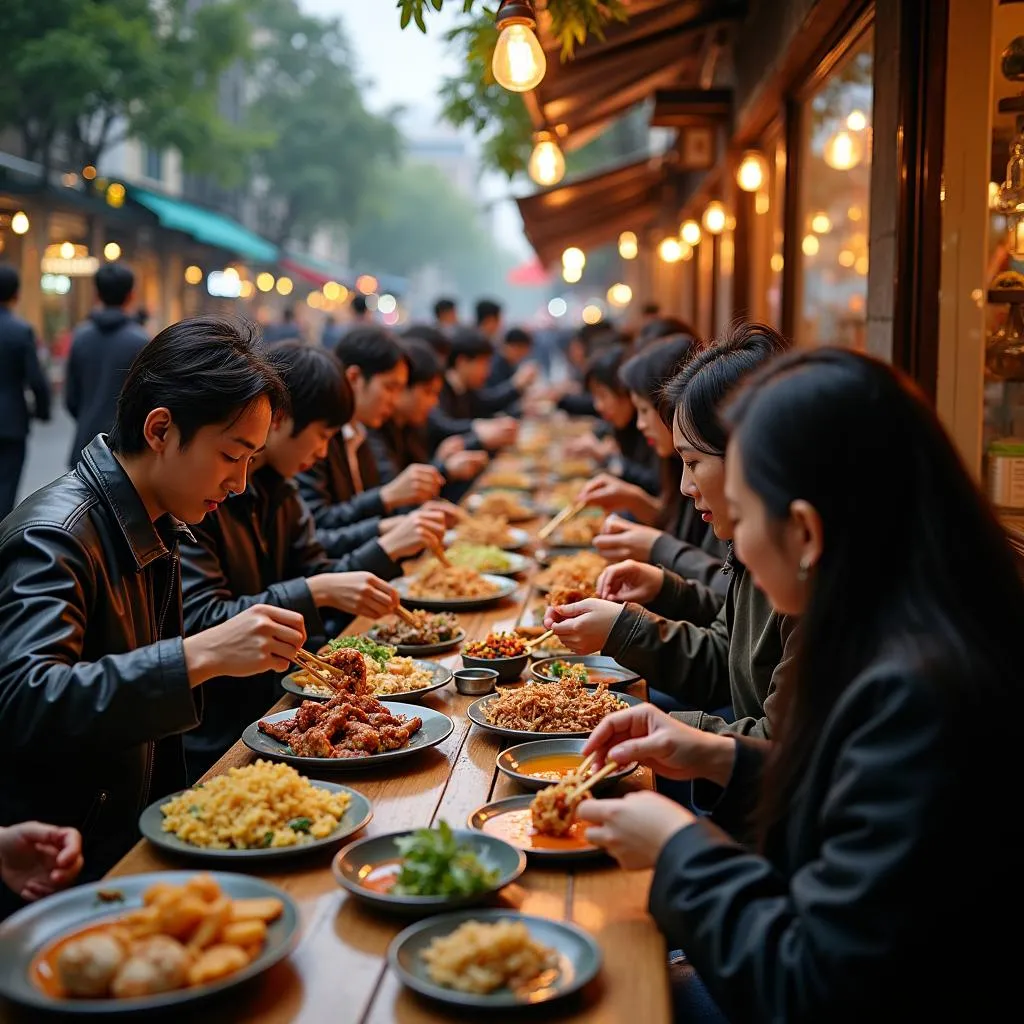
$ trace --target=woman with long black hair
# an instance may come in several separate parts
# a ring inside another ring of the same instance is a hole
[[[763,373],[732,408],[726,490],[738,554],[779,612],[802,616],[798,658],[790,683],[780,696],[773,744],[694,731],[646,706],[609,717],[594,733],[587,747],[622,762],[638,759],[673,777],[707,779],[714,818],[698,818],[653,793],[583,803],[579,815],[593,824],[587,835],[631,868],[656,866],[649,908],[672,943],[682,946],[730,1021],[814,1022],[1003,1020],[1017,988],[1020,943],[1006,938],[1021,908],[1020,827],[1015,805],[1020,730],[1011,712],[1020,700],[1024,587],[1001,529],[929,406],[896,371],[850,351],[826,349],[779,359]],[[756,846],[738,843],[753,822]]]
[[[682,466],[672,444],[671,415],[662,386],[694,351],[694,340],[687,334],[654,341],[620,365],[618,376],[636,408],[636,426],[660,461],[661,487],[658,496],[653,496],[639,486],[609,474],[600,474],[581,490],[580,499],[611,512],[628,514],[645,529],[647,549],[645,558],[713,588],[722,597],[729,587],[720,570],[727,550],[680,492]],[[594,546],[609,559],[616,560],[620,532],[636,530],[637,524],[617,515],[610,517]]]
[[[631,559],[608,567],[597,582],[599,597],[549,610],[546,624],[576,653],[603,652],[635,670],[652,684],[651,699],[662,709],[683,711],[688,722],[702,729],[771,736],[772,705],[791,665],[795,619],[777,614],[736,558],[726,560],[728,591],[724,604],[712,608],[704,591],[665,567]],[[729,398],[747,377],[785,349],[783,338],[768,326],[751,323],[735,325],[726,335],[694,356],[661,390],[678,455],[683,467],[681,490],[687,505],[724,545],[732,539],[732,525],[724,497],[726,429],[720,414]],[[716,713],[729,705],[733,715]]]

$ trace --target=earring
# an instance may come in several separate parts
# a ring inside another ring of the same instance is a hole
[[[800,562],[797,575],[797,579],[802,582],[806,581],[808,578],[811,566],[810,562],[807,558],[803,558]]]

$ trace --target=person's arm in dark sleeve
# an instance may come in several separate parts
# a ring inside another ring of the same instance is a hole
[[[658,595],[646,605],[648,611],[666,618],[686,621],[698,626],[710,626],[719,613],[725,600],[725,596],[714,591],[700,582],[683,578],[663,567],[664,571],[662,586]]]
[[[65,406],[70,415],[77,420],[81,406],[81,390],[78,349],[73,339],[65,370],[64,391],[64,400]]]
[[[98,577],[101,570],[78,539],[58,526],[31,524],[17,535],[4,538],[0,583],[0,741],[9,755],[33,754],[46,749],[60,750],[61,756],[103,748],[125,748],[185,731],[198,725],[182,638],[167,639],[126,652],[106,654],[92,662],[82,659],[88,620],[103,596]]]
[[[439,405],[430,411],[427,424],[428,439],[431,451],[435,450],[439,444],[449,436],[467,435],[467,448],[480,448],[480,443],[473,430],[473,419],[449,416]]]
[[[39,361],[34,332],[29,326],[27,333],[26,366],[26,382],[33,395],[33,416],[40,421],[48,422],[51,417],[51,393],[49,383]]]
[[[597,413],[591,395],[587,392],[564,394],[557,402],[557,408],[571,415],[596,417]]]
[[[509,379],[503,383],[483,388],[471,393],[473,408],[479,418],[485,418],[509,411],[519,403],[521,395],[513,380]]]
[[[374,457],[378,470],[380,484],[384,485],[393,481],[405,467],[399,465],[385,439],[378,433],[374,431],[369,433],[367,440]]]
[[[660,468],[656,465],[646,465],[621,457],[621,463],[618,474],[622,480],[640,487],[648,493],[656,496],[660,494],[662,483]]]
[[[345,526],[334,527],[328,529],[317,527],[316,532],[317,540],[331,558],[339,559],[357,550],[365,544],[378,539],[380,519],[371,518]]]
[[[296,477],[301,496],[312,513],[318,529],[329,529],[353,524],[363,520],[384,516],[385,510],[379,487],[371,489],[342,502],[333,502],[329,487],[326,465],[322,462]]]
[[[697,580],[723,596],[728,591],[731,575],[722,571],[724,561],[698,547],[682,540],[667,532],[662,532],[653,545],[650,558],[651,563],[660,565],[686,579]]]
[[[700,627],[687,622],[672,622],[650,613],[636,604],[628,603],[622,608],[602,649],[602,653],[610,656],[639,674],[653,687],[684,703],[703,708],[718,708],[730,703],[731,695],[728,663],[729,635],[724,604],[711,626]]]
[[[191,635],[220,624],[244,610],[257,604],[266,604],[295,611],[303,615],[309,635],[323,635],[324,629],[308,583],[303,575],[271,583],[265,590],[252,594],[237,595],[231,586],[228,570],[224,563],[216,529],[200,526],[191,528],[196,542],[183,540],[181,544],[182,562],[182,592],[186,634]]]
[[[682,947],[730,1021],[815,1022],[869,1020],[901,949],[918,911],[912,895],[921,891],[914,874],[925,871],[934,855],[935,822],[950,812],[941,805],[946,794],[938,773],[948,772],[951,758],[943,717],[936,712],[934,687],[910,688],[906,679],[889,677],[862,686],[860,694],[844,694],[844,723],[833,723],[837,750],[826,795],[816,811],[820,848],[787,879],[770,861],[736,842],[704,817],[675,833],[659,855],[648,906],[671,947]],[[743,776],[756,774],[738,760]],[[750,741],[738,740],[738,754]]]

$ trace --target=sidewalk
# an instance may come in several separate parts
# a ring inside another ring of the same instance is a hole
[[[74,434],[74,422],[61,403],[61,397],[58,392],[54,397],[51,420],[47,424],[33,421],[29,437],[27,457],[20,484],[18,497],[19,501],[64,473],[67,469],[68,458]]]

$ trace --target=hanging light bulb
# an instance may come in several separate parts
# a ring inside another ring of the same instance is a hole
[[[562,263],[564,268],[577,268],[582,271],[586,263],[586,257],[584,252],[577,247],[571,246],[564,250],[562,256]]]
[[[566,283],[573,284],[578,283],[582,277],[583,268],[578,265],[565,265],[562,272],[563,279]]]
[[[701,241],[701,228],[697,221],[692,219],[686,221],[681,225],[680,236],[685,243],[690,246],[696,246]]]
[[[636,234],[630,231],[625,231],[620,234],[618,242],[618,248],[619,254],[622,259],[629,260],[635,259],[638,254],[638,242]]]
[[[30,219],[24,211],[18,211],[12,216],[10,225],[13,232],[18,235],[23,235],[28,232],[30,225]]]
[[[492,72],[496,81],[504,88],[513,92],[526,92],[535,88],[542,80],[546,71],[546,58],[540,43],[535,34],[536,20],[533,4],[530,0],[503,0],[494,19],[500,34],[492,57]]]
[[[666,237],[659,243],[658,250],[659,257],[663,262],[670,263],[675,263],[682,259],[683,253],[683,248],[678,239],[671,237]]]
[[[716,200],[709,203],[704,212],[702,220],[704,229],[714,236],[722,233],[726,226],[727,220],[727,215],[724,205],[720,202]]]
[[[849,170],[858,165],[863,157],[863,145],[857,136],[845,130],[837,133],[826,142],[823,151],[823,158],[828,166],[841,171]]]
[[[564,176],[566,167],[565,158],[560,148],[550,132],[541,132],[534,136],[537,140],[528,162],[528,172],[532,180],[542,186],[551,186],[558,183]]]
[[[743,156],[736,173],[736,180],[739,187],[744,191],[753,193],[758,191],[764,183],[766,176],[766,168],[764,159],[760,153],[755,150],[748,150]]]

